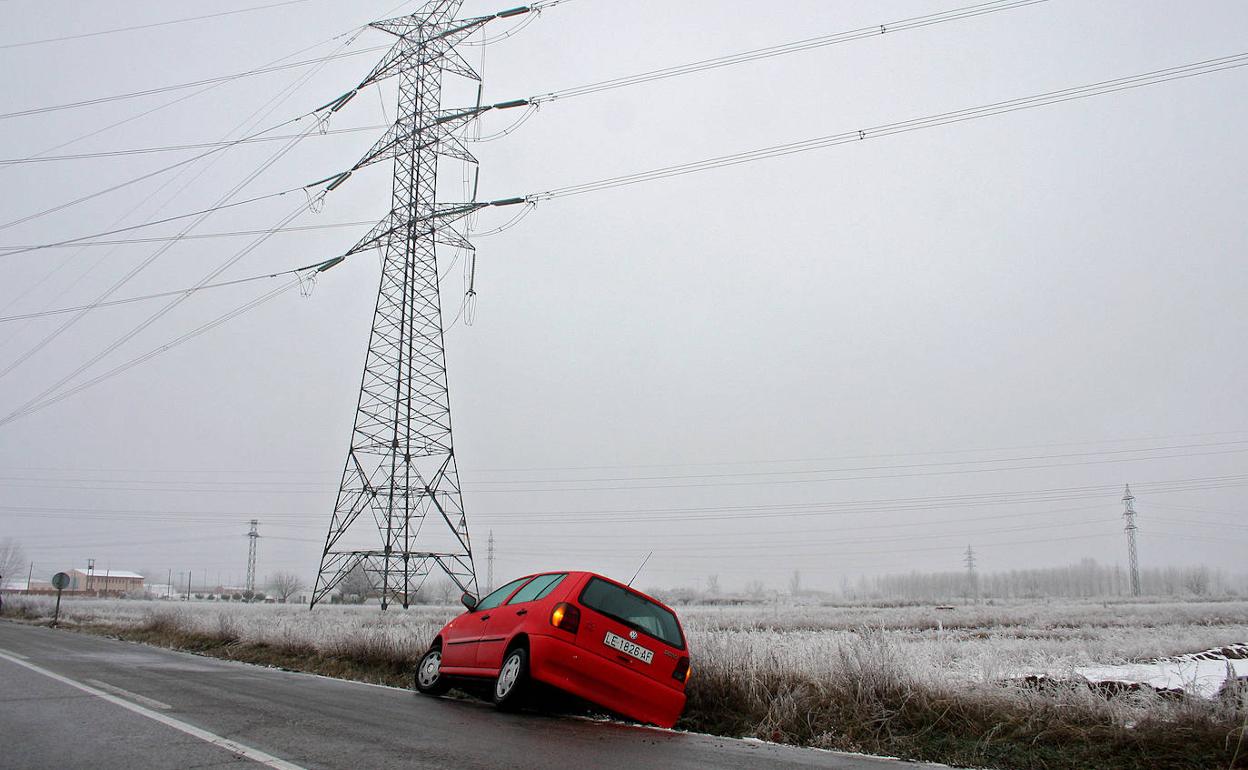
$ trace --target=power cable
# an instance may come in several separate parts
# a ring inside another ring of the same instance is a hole
[[[292,281],[217,317],[211,321],[193,329],[143,354],[73,387],[55,394],[42,400],[32,400],[0,421],[0,426],[43,409],[139,365],[245,313],[300,285],[301,279]],[[111,347],[75,371],[74,376],[87,368],[115,348]],[[64,378],[58,383],[58,387],[71,378]],[[43,391],[48,394],[52,389]],[[128,339],[132,334],[122,338]]]
[[[0,224],[1,231],[62,210],[143,181],[231,148],[246,141],[294,123],[316,113],[313,111],[282,122],[239,140],[228,142],[193,156],[144,174],[129,179],[125,181],[96,191],[53,207]]]
[[[206,284],[179,289],[80,306],[50,310],[4,317],[0,317],[0,323],[31,319],[82,311],[128,304],[172,296],[187,295],[201,291],[234,286],[296,274],[323,267],[324,263],[319,264],[273,273],[257,275],[233,280]]]
[[[4,113],[0,113],[0,120],[36,115],[121,101],[211,85],[219,85],[250,77],[304,67],[389,49],[390,45],[375,46],[277,65],[267,65],[235,73],[192,81],[77,101],[31,108]],[[310,47],[322,46],[326,41],[321,41]]]
[[[50,153],[142,118],[217,88],[222,83],[211,83],[194,92],[142,111],[136,114],[93,130],[79,136],[17,160],[28,160],[41,157]],[[360,27],[328,38],[266,63],[262,68],[272,66],[316,48],[344,37],[348,38],[347,43],[339,48],[346,48],[364,28]],[[318,68],[325,66],[322,61]]]
[[[528,483],[558,483],[564,481],[583,483],[696,479],[737,478],[744,476],[759,476],[770,477],[788,475],[834,473],[958,466],[974,464],[1022,462],[1041,460],[1095,457],[1108,454],[1113,455],[1234,446],[1239,447],[1248,444],[1248,440],[1226,442],[1183,444],[1164,446],[1068,453],[1016,456],[1010,457],[926,463],[896,464],[831,468],[703,474],[676,474],[641,476],[579,478],[563,480],[559,479],[524,479]],[[476,481],[477,484],[515,484],[516,480]],[[1248,447],[1231,451],[1248,451]],[[1128,458],[1146,460],[1150,457]]]
[[[894,32],[963,19],[1040,3],[1048,0],[995,0],[991,2],[871,26],[743,52],[568,88],[528,98],[533,104],[569,98],[693,73],[881,35],[883,30]],[[0,119],[69,109],[150,95],[200,86],[228,82],[250,76],[387,49],[389,44],[277,66],[268,66],[217,77],[63,104],[47,106],[0,114]],[[0,164],[26,162],[31,159],[4,159]],[[529,14],[528,21],[536,18],[537,14]],[[77,159],[71,156],[58,159]]]
[[[960,20],[1037,4],[1047,0],[996,0],[949,10],[796,41],[630,75],[550,92],[531,99],[536,103],[591,94],[758,60],[795,53],[900,31]]]
[[[98,240],[94,239],[151,227],[197,216],[256,203],[306,189],[304,185],[277,192],[214,206],[195,211],[148,221],[138,224],[56,242],[24,246],[0,246],[0,256],[8,256],[40,250],[67,247],[81,248],[91,246],[116,245],[165,241],[187,238],[221,237],[254,234],[254,231],[238,231],[223,233],[136,239]],[[358,226],[371,223],[345,223],[337,226]]]
[[[214,202],[213,207],[217,207],[229,201],[256,178],[279,160],[316,126],[312,125],[290,140],[259,167]],[[315,68],[294,81],[241,123],[235,130],[239,130],[249,122],[258,123],[265,119],[317,72],[319,68]],[[1,370],[0,378],[6,376],[31,357],[43,349],[84,317],[86,310],[69,319]],[[94,302],[105,301],[136,275],[169,250],[177,241],[173,241],[158,249],[97,297]],[[187,234],[211,215],[209,211],[200,215],[182,230],[181,234]],[[354,41],[355,36],[351,36],[339,46],[343,49]],[[195,178],[207,171],[206,166]]]
[[[52,395],[58,390],[178,306],[190,296],[190,291],[180,294],[133,328],[116,339],[99,352],[0,420],[0,428],[19,418],[40,410],[88,387],[147,360],[157,354],[173,347],[181,341],[168,344],[155,352],[144,355],[84,384],[65,391],[58,395]],[[260,246],[271,236],[271,232],[262,235],[207,274],[195,287],[197,288],[210,282],[224,271]],[[285,217],[280,224],[286,224],[311,206],[314,199],[310,199]],[[190,336],[195,336],[229,319],[224,317]],[[270,298],[290,287],[283,287],[265,296]],[[293,140],[286,150],[294,146]],[[269,163],[276,162],[280,154]]]
[[[522,196],[530,203],[589,193],[805,152],[887,136],[1103,95],[1241,67],[1248,65],[1248,52],[1121,78],[948,112],[757,149],[562,187]],[[34,250],[45,245],[10,247],[14,250]]]
[[[1030,109],[1188,78],[1241,67],[1248,65],[1248,52],[1122,78],[1048,92],[956,111],[943,113],[751,150],[558,188],[528,196],[529,200],[547,200],[588,193],[804,152],[886,136]]]
[[[153,23],[108,29],[92,32],[75,34],[37,40],[12,43],[0,44],[0,49],[8,49],[32,46],[64,41],[75,40],[167,26],[209,19],[242,14],[308,2],[310,0],[285,0],[265,5],[220,12]]]

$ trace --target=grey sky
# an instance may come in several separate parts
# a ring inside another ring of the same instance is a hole
[[[756,576],[777,587],[797,568],[811,587],[834,587],[844,574],[956,568],[969,541],[985,570],[1064,564],[1085,557],[1122,563],[1121,484],[1137,484],[1141,562],[1240,568],[1244,551],[1246,326],[1246,70],[1238,69],[1112,95],[544,203],[511,230],[478,240],[478,320],[447,332],[456,447],[480,569],[490,529],[498,542],[498,577],[549,566],[587,567],[626,577],[653,550],[642,584],[696,584],[713,572],[731,589]],[[325,274],[308,299],[293,291],[152,361],[0,429],[0,534],[23,540],[40,573],[82,564],[239,577],[245,566],[247,518],[261,519],[260,571],[314,573],[347,444],[377,282],[377,258],[366,253]],[[549,104],[508,137],[477,145],[483,198],[504,197],[1242,53],[1248,6],[1235,2],[1052,2]],[[573,1],[548,10],[515,36],[486,48],[486,101],[504,100],[956,7],[954,2],[789,2],[772,4]],[[4,113],[195,80],[260,67],[387,13],[393,3],[311,1],[283,8],[81,40],[0,49]],[[197,176],[199,165],[147,200],[171,174],[0,232],[0,245],[43,243],[123,225],[209,206],[281,146],[267,143],[235,147]],[[157,249],[158,243],[0,255],[0,316],[88,302]],[[57,151],[80,152],[220,140],[310,68],[237,80]],[[0,167],[0,219],[4,223],[185,158],[185,152]],[[201,14],[196,3],[9,1],[0,45]],[[161,305],[98,309],[0,381],[4,415],[61,378]],[[179,92],[0,121],[4,158],[25,157],[192,92]],[[300,186],[352,165],[379,131],[309,138],[240,193],[240,198]],[[189,286],[249,242],[234,237],[179,243],[116,293],[121,297]],[[86,374],[107,370],[275,287],[276,283],[207,292],[184,303]],[[367,227],[279,234],[224,273],[239,278],[341,254]],[[389,167],[362,171],[295,225],[378,220],[389,202]],[[332,61],[257,125],[290,119],[350,89],[378,53]],[[304,200],[297,194],[211,216],[196,232],[265,229]],[[330,128],[383,124],[394,117],[394,84],[360,93]],[[0,370],[65,320],[0,323]],[[443,286],[447,323],[458,309],[464,283],[456,263]],[[444,105],[469,102],[473,88],[448,76]],[[459,198],[459,169],[447,164],[442,199]],[[489,116],[484,134],[506,129],[515,113]],[[388,36],[367,31],[348,50],[384,44]],[[504,223],[512,211],[483,215],[481,230]],[[469,0],[465,16],[507,6]],[[292,58],[323,56],[333,43]]]

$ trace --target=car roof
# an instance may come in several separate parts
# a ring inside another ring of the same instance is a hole
[[[541,572],[533,573],[529,578],[548,574],[567,574],[571,576],[587,576],[601,579],[616,585],[641,596],[676,615],[676,611],[660,600],[639,589],[634,588],[629,585],[605,575],[587,570],[546,570]]]

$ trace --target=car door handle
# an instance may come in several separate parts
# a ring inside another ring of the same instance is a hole
[[[490,617],[491,616],[487,614],[482,616],[481,616],[480,620],[483,621],[487,621]]]
[[[518,616],[522,616],[527,614],[529,610],[525,609],[520,609],[522,610],[517,610],[516,615]]]

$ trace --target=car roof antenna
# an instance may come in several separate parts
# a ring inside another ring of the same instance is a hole
[[[636,579],[642,569],[648,561],[654,551],[650,551],[643,560],[641,564],[630,580],[628,581],[627,586],[631,587],[632,582]]]

